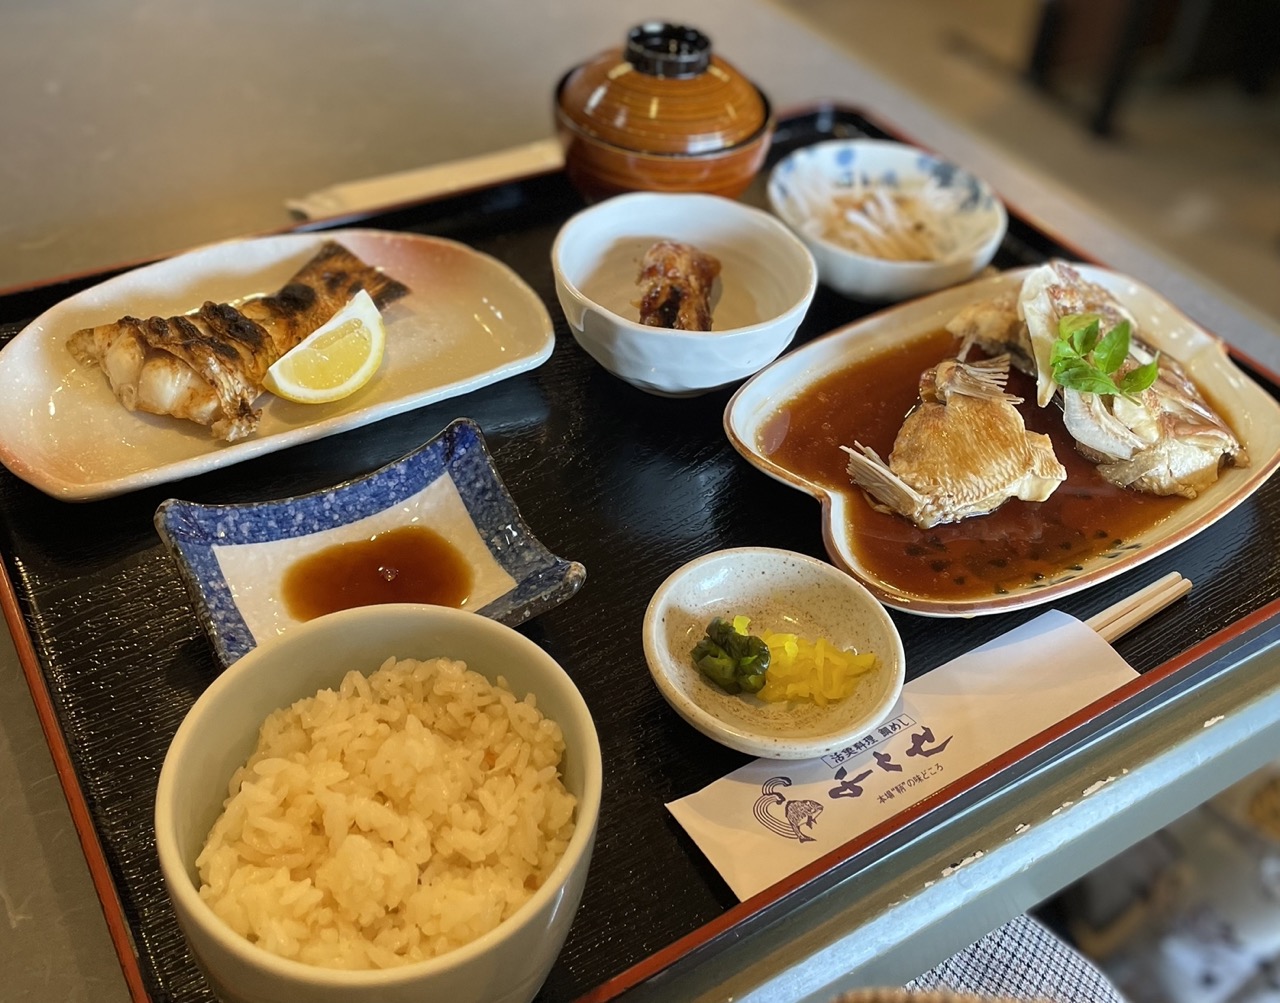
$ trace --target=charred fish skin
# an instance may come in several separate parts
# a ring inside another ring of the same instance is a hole
[[[208,301],[190,314],[142,319],[126,316],[115,322],[73,332],[66,345],[79,363],[101,367],[114,394],[126,409],[179,418],[210,427],[212,435],[230,443],[255,433],[262,413],[252,405],[262,393],[265,374],[273,363],[334,315],[361,289],[367,290],[380,310],[409,293],[408,286],[367,264],[335,240],[326,240],[311,258],[276,292],[244,300],[239,306]]]
[[[1130,352],[1117,376],[1152,360],[1156,352],[1143,338],[1135,317],[1105,288],[1086,279],[1066,261],[1054,260],[1026,276],[1018,305],[1027,325],[1037,364],[1037,403],[1044,407],[1058,395],[1062,401],[1064,426],[1075,441],[1079,452],[1096,465],[1100,475],[1115,485],[1157,495],[1178,495],[1191,499],[1215,482],[1224,467],[1250,465],[1244,445],[1201,393],[1179,362],[1166,355],[1160,356],[1157,380],[1138,395],[1085,393],[1056,383],[1049,360],[1061,317],[1077,314],[1098,314],[1103,336],[1123,320],[1131,326]]]
[[[1047,436],[1027,430],[1014,405],[1022,400],[1003,392],[1009,369],[1009,356],[969,363],[950,358],[921,376],[921,403],[905,418],[887,462],[867,446],[855,442],[854,448],[842,447],[849,457],[847,471],[852,481],[864,489],[877,508],[902,515],[923,529],[990,513],[1012,498],[1033,502],[1045,501],[1067,477]]]
[[[369,266],[337,241],[326,241],[301,270],[276,292],[245,301],[240,307],[248,317],[262,324],[272,335],[278,354],[282,355],[330,318],[359,291],[366,290],[380,311],[410,292],[407,286],[378,269]]]
[[[172,317],[124,318],[115,323],[77,331],[67,344],[73,356],[82,363],[97,363],[104,369],[113,392],[128,410],[181,418],[210,426],[214,435],[232,442],[254,430],[260,413],[252,409],[271,355],[264,347],[269,342],[264,329],[225,304],[206,303],[195,314]]]

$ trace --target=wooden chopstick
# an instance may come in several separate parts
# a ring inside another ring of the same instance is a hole
[[[1109,643],[1169,605],[1192,589],[1192,582],[1177,572],[1170,573],[1083,622]]]

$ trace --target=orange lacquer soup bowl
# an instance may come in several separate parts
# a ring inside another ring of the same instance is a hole
[[[730,64],[711,52],[710,40],[694,28],[654,22],[632,28],[623,46],[608,50],[564,74],[555,94],[556,129],[565,152],[566,171],[572,183],[590,200],[628,191],[695,191],[734,197],[744,192],[765,162],[775,126],[771,105],[762,91]]]

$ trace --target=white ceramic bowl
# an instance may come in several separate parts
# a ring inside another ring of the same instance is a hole
[[[843,749],[888,717],[901,696],[905,675],[905,658],[899,632],[886,611],[860,583],[830,564],[801,554],[769,548],[738,548],[714,552],[683,565],[663,583],[652,598],[643,623],[643,644],[650,672],[660,692],[682,718],[705,735],[742,752],[766,758],[785,759],[814,758]],[[767,703],[752,695],[728,694],[704,678],[692,663],[691,653],[713,617],[730,618],[739,615],[751,617],[751,630],[791,631],[811,640],[823,637],[842,648],[876,652],[880,662],[849,697],[822,707],[803,701]]]
[[[160,773],[155,813],[157,851],[166,887],[192,951],[219,997],[231,1003],[271,1003],[301,998],[313,1003],[404,1003],[429,999],[482,1003],[527,1003],[538,992],[562,946],[580,900],[593,848],[600,801],[602,770],[599,743],[588,708],[567,673],[535,643],[501,623],[460,610],[426,605],[392,604],[344,610],[305,623],[253,649],[215,679],[195,703],[177,731]],[[561,725],[567,746],[561,772],[566,788],[578,798],[575,832],[566,852],[546,882],[513,916],[479,939],[440,957],[387,970],[345,971],[312,966],[276,956],[240,937],[200,899],[194,862],[223,803],[230,777],[251,753],[260,724],[273,711],[338,683],[349,668],[371,672],[388,657],[455,657],[491,679],[502,673],[518,696],[535,692],[538,708]]]
[[[931,292],[969,279],[990,263],[1006,233],[1008,222],[1005,206],[984,181],[958,166],[912,146],[889,141],[858,139],[827,141],[799,149],[778,163],[770,173],[766,191],[772,210],[798,234],[814,254],[822,282],[843,294],[867,301],[894,302]],[[929,181],[936,186],[936,201],[947,206],[944,223],[952,243],[945,256],[929,261],[899,261],[862,254],[821,235],[835,195],[861,184],[914,195]]]
[[[640,192],[615,196],[578,213],[565,222],[552,247],[552,261],[558,298],[576,340],[605,370],[643,390],[664,396],[690,396],[721,388],[748,377],[779,356],[791,341],[817,289],[817,268],[804,244],[767,212],[715,195]],[[722,268],[713,299],[713,329],[709,332],[669,330],[640,324],[635,303],[640,298],[637,282],[643,253],[660,238],[686,242],[719,258]]]

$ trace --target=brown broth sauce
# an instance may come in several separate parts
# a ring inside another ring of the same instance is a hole
[[[283,599],[290,614],[300,620],[309,620],[330,612],[360,606],[402,602],[424,603],[456,607],[464,607],[473,586],[473,571],[461,552],[438,533],[425,527],[409,526],[390,530],[365,540],[334,545],[298,561],[287,569],[283,584]]]
[[[1043,409],[1034,406],[1035,383],[1023,373],[1012,371],[1006,389],[1026,402],[1018,406],[1029,429],[1049,435],[1068,476],[1047,501],[1034,504],[1011,499],[991,514],[922,530],[904,517],[874,510],[861,490],[852,485],[846,472],[847,456],[839,447],[859,441],[887,459],[905,416],[918,401],[919,376],[958,349],[956,339],[943,329],[878,354],[830,375],[783,405],[761,430],[759,447],[772,461],[850,500],[850,541],[860,561],[880,581],[906,594],[966,599],[1005,594],[1054,577],[1097,554],[1118,548],[1168,515],[1185,499],[1156,496],[1123,489],[1104,481],[1092,464],[1080,456],[1062,425],[1060,408],[1054,403]]]

